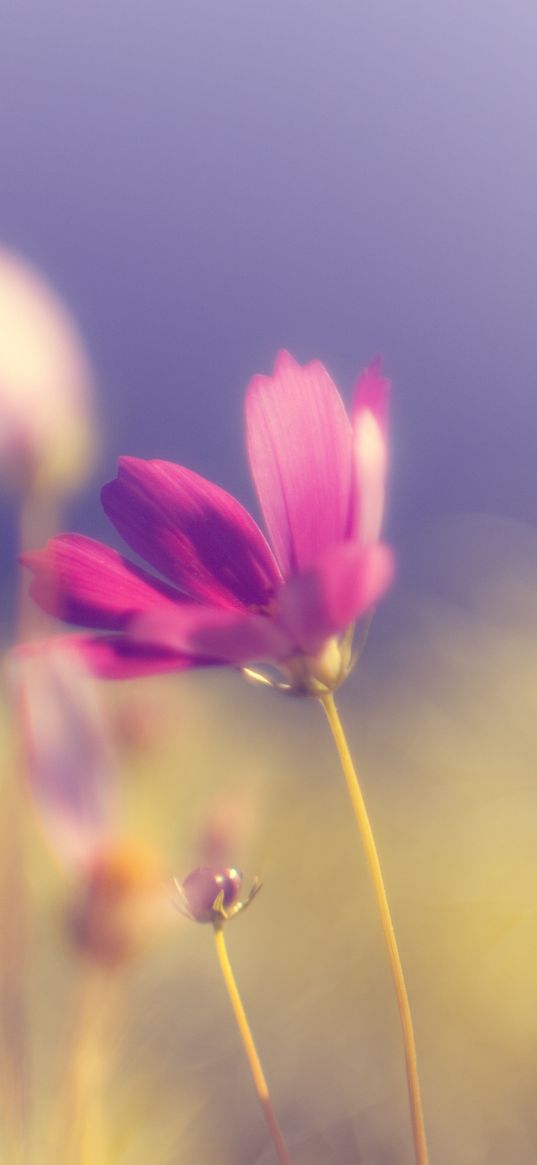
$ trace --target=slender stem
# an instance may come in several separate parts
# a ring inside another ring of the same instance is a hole
[[[273,1109],[266,1080],[234,976],[227,951],[222,924],[215,924],[214,930],[217,954],[220,966],[251,1072],[255,1088],[278,1158],[282,1165],[292,1165],[282,1134]]]
[[[106,1049],[111,1037],[110,1025],[113,978],[108,976],[103,966],[81,965],[78,1000],[73,1033],[73,1045],[68,1082],[70,1095],[67,1111],[68,1120],[67,1137],[68,1159],[83,1165],[105,1165],[108,1159],[108,1149],[104,1125],[103,1099],[106,1092],[107,1060]]]
[[[407,1080],[417,1165],[428,1165],[429,1161],[422,1107],[414,1031],[408,995],[377,849],[360,785],[333,696],[331,693],[320,698],[336,746],[362,840],[379,910],[395,987],[403,1035]]]

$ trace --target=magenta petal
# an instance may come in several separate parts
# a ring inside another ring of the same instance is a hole
[[[186,468],[164,461],[148,461],[132,458],[120,458],[118,477],[103,488],[101,496],[105,511],[127,543],[157,570],[172,580],[188,595],[220,606],[265,605],[280,577],[277,566],[263,535],[254,521],[240,503],[221,488]]]
[[[76,652],[87,668],[95,677],[106,679],[134,678],[183,670],[201,665],[207,666],[207,662],[164,647],[142,642],[125,634],[83,635],[56,636],[19,645],[13,653],[16,658],[22,659],[47,653],[58,646]]]
[[[347,536],[352,476],[351,471],[352,435],[350,423],[336,387],[322,364],[314,362],[302,367],[285,351],[278,356],[272,377],[256,376],[249,385],[246,403],[247,442],[251,469],[268,530],[284,574],[309,566],[321,553]]]
[[[356,387],[353,405],[353,448],[354,470],[353,498],[351,516],[351,536],[364,544],[375,541],[380,533],[384,508],[387,465],[387,437],[389,396],[390,382],[381,374],[380,361],[376,360],[360,377]]]
[[[194,605],[189,609],[170,611],[169,614],[151,613],[138,618],[133,627],[133,633],[138,635],[143,642],[166,645],[168,649],[223,664],[236,665],[264,661],[274,661],[285,657],[290,652],[290,638],[283,627],[278,627],[270,617],[248,612],[216,608],[203,605]]]
[[[296,650],[315,655],[330,636],[343,632],[381,597],[391,582],[394,568],[392,554],[388,548],[378,543],[364,548],[357,543],[345,542],[329,550],[316,565],[300,574],[292,576],[284,586],[279,594],[275,616],[278,622],[294,639]]]
[[[35,573],[29,592],[41,608],[68,623],[107,630],[121,629],[133,614],[155,607],[164,606],[173,601],[184,601],[177,591],[131,563],[112,549],[89,538],[74,534],[65,534],[52,539],[43,550],[27,553],[21,556],[21,563]]]
[[[88,636],[79,638],[79,649],[89,669],[95,676],[105,679],[127,679],[186,670],[206,662],[162,647],[139,643],[129,636],[121,635]]]

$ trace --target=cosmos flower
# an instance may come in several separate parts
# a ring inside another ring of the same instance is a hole
[[[208,665],[276,665],[292,690],[312,694],[336,688],[350,670],[352,626],[383,594],[392,576],[391,552],[378,541],[383,508],[386,465],[387,384],[376,362],[358,379],[350,419],[334,383],[320,362],[301,366],[285,351],[277,358],[273,376],[254,376],[246,395],[246,435],[250,467],[272,547],[252,517],[231,494],[187,468],[164,461],[121,457],[117,478],[103,487],[103,508],[123,539],[158,575],[151,574],[104,545],[81,535],[66,534],[52,540],[42,551],[25,554],[22,562],[34,572],[31,594],[42,608],[69,623],[101,633],[76,639],[95,673],[118,677]]]
[[[170,914],[161,863],[147,846],[123,834],[118,822],[118,763],[96,689],[77,650],[49,642],[48,649],[16,659],[14,680],[21,725],[25,773],[36,818],[51,854],[76,887],[76,899],[68,920],[69,937],[84,954],[109,966],[123,963],[141,950]]]
[[[92,461],[94,439],[91,399],[91,373],[81,337],[65,306],[43,278],[18,256],[0,247],[0,480],[11,487],[60,493],[75,486],[82,480]]]

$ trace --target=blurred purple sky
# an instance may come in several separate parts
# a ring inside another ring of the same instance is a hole
[[[41,267],[69,302],[85,333],[98,373],[107,447],[98,475],[73,509],[68,525],[103,537],[108,529],[98,503],[98,483],[111,475],[119,452],[183,461],[252,502],[242,439],[242,396],[250,374],[270,370],[275,349],[287,345],[299,359],[321,357],[348,396],[356,372],[378,351],[395,383],[390,536],[404,559],[405,534],[425,517],[478,509],[530,520],[535,514],[537,243],[536,67],[537,4],[527,2],[358,0],[154,0],[4,0],[0,22],[0,238]]]

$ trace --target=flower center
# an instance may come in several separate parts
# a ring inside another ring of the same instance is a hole
[[[288,680],[293,693],[316,697],[336,690],[348,675],[352,668],[352,633],[341,638],[334,636],[327,640],[319,652],[315,656],[297,655],[280,665]]]

